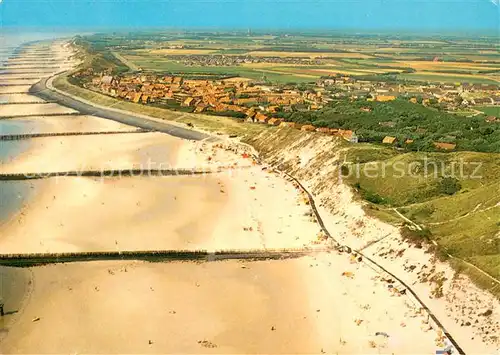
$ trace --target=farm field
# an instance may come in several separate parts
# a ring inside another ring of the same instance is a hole
[[[500,118],[500,107],[496,106],[484,106],[482,107],[475,107],[475,109],[484,113],[487,115],[495,116]]]
[[[183,40],[178,39],[160,43],[156,47],[164,47],[168,45],[173,48],[144,48],[132,50],[122,50],[120,54],[129,61],[144,70],[211,73],[237,75],[252,79],[260,79],[264,74],[267,79],[278,83],[315,81],[318,77],[338,74],[359,76],[401,73],[396,79],[400,80],[452,83],[459,82],[494,84],[500,82],[500,48],[494,43],[480,44],[485,47],[480,51],[470,49],[470,43],[450,45],[443,41],[397,41],[381,43],[364,42],[358,39],[356,44],[337,42],[333,39],[319,38],[314,42],[308,41],[307,48],[302,47],[305,41],[298,38],[295,41],[274,36],[238,37],[238,38],[211,37],[209,41],[189,39]],[[183,63],[178,57],[184,57],[187,62],[194,56],[211,56],[213,55],[236,56],[265,59],[265,62],[246,63],[233,66],[200,66]],[[321,62],[314,66],[297,64],[285,65],[280,59],[315,60]]]
[[[437,72],[419,72],[415,73],[405,73],[398,75],[399,78],[414,81],[420,81],[438,83],[456,83],[489,84],[496,84],[500,83],[500,79],[498,76],[494,76],[489,77],[484,75],[477,75],[455,74],[449,74]]]

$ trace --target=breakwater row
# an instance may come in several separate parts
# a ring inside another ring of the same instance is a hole
[[[48,133],[21,134],[16,134],[0,135],[0,141],[7,141],[28,139],[48,137],[67,136],[95,135],[101,135],[124,134],[143,133],[147,133],[152,132],[151,130],[141,129],[135,129],[137,130],[125,131],[106,131],[98,132],[94,131],[90,132],[70,132]]]
[[[69,113],[53,113],[33,114],[14,115],[10,116],[2,116],[1,115],[0,120],[5,119],[25,118],[28,117],[48,117],[69,116],[82,116],[82,114],[78,112],[71,112]]]
[[[0,254],[0,265],[12,267],[30,267],[40,265],[75,262],[101,261],[118,260],[139,260],[153,262],[181,261],[185,260],[194,261],[217,261],[234,259],[257,260],[283,259],[288,258],[296,258],[320,252],[324,252],[327,250],[320,248],[317,249],[307,248],[301,249],[268,249],[228,250],[211,251],[203,250],[169,250],[147,251],[112,251],[90,252],[54,253],[7,254]]]
[[[0,106],[3,105],[27,105],[32,104],[41,105],[46,104],[57,103],[54,101],[48,101],[44,102],[36,101],[16,102],[7,102],[9,101],[4,102],[0,101]],[[2,93],[4,94],[0,94],[0,95],[5,96],[5,95],[9,95],[12,93]]]
[[[144,176],[157,177],[168,176],[191,175],[200,175],[221,172],[223,168],[218,168],[213,170],[207,169],[150,169],[132,168],[130,169],[118,169],[102,170],[74,171],[52,172],[18,173],[6,173],[0,174],[0,181],[12,181],[40,179],[60,177],[93,177],[106,178],[129,177],[137,177]]]

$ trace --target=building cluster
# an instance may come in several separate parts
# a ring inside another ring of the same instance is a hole
[[[339,90],[333,96],[339,98],[343,97],[352,98],[365,98],[370,101],[377,101],[382,102],[395,100],[398,96],[408,98],[411,102],[421,104],[425,106],[435,105],[439,105],[451,112],[471,108],[475,106],[500,105],[500,86],[493,84],[471,84],[467,83],[459,84],[435,84],[409,83],[357,80],[351,77],[334,77],[319,80],[316,84],[320,87]]]
[[[320,65],[322,64],[321,60],[301,57],[264,57],[244,55],[231,55],[229,56],[220,54],[206,55],[200,54],[202,55],[166,55],[167,59],[181,63],[187,66],[234,66],[238,66],[244,64],[267,63],[280,64],[305,65]]]
[[[333,100],[345,98],[352,99],[364,99],[371,101],[385,102],[394,100],[398,97],[404,97],[416,104],[427,106],[438,105],[450,112],[473,108],[477,106],[500,105],[500,89],[499,85],[473,84],[431,84],[427,85],[358,80],[349,76],[329,77],[318,80],[315,84],[299,90],[295,85],[278,86],[260,84],[237,78],[222,80],[188,79],[178,76],[147,74],[131,74],[115,76],[101,74],[93,77],[91,81],[85,84],[88,88],[138,103],[176,103],[181,106],[191,107],[193,112],[213,111],[217,112],[232,111],[249,115],[253,113],[272,114],[280,111],[284,112],[317,110]]]
[[[322,95],[322,91],[307,90],[303,91],[298,90],[293,87],[285,88],[279,88],[263,84],[254,84],[244,80],[233,79],[221,80],[210,80],[188,79],[178,76],[134,75],[127,75],[118,77],[104,75],[95,77],[89,82],[83,85],[87,88],[137,103],[163,103],[167,105],[176,105],[192,108],[192,112],[201,113],[206,111],[223,112],[232,111],[241,113],[251,118],[273,113],[280,111],[290,112],[294,110],[315,110],[321,108],[328,100]]]
[[[358,138],[352,130],[322,128],[290,122],[274,117],[276,112],[312,111],[317,110],[332,101],[339,98],[362,99],[369,101],[385,102],[394,100],[398,97],[404,97],[413,103],[422,105],[443,104],[450,110],[462,108],[469,105],[500,105],[500,88],[495,85],[466,84],[460,85],[423,85],[365,81],[346,76],[324,78],[311,85],[300,88],[294,85],[277,86],[253,82],[239,78],[217,80],[195,79],[188,79],[181,76],[146,74],[127,74],[119,76],[101,74],[93,77],[90,81],[84,84],[86,88],[104,93],[111,96],[142,104],[155,103],[181,107],[191,112],[200,113],[208,112],[221,113],[233,112],[251,122],[279,126],[293,127],[305,131],[318,131],[323,133],[341,137],[351,142],[357,142]],[[456,147],[445,143],[435,142],[437,149],[452,150]],[[382,143],[391,145],[396,143],[396,138],[387,136]],[[497,117],[488,117],[487,122],[498,122]],[[378,123],[390,125],[395,122],[389,121]],[[363,107],[361,111],[370,111],[371,107]],[[408,140],[404,144],[410,144],[414,141]]]

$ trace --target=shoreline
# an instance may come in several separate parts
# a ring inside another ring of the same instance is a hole
[[[22,316],[25,309],[29,303],[34,286],[33,271],[28,268],[16,268],[0,266],[0,296],[5,303],[6,316],[0,319],[0,344]],[[34,189],[28,186],[18,187],[23,183],[2,181],[2,193],[6,194],[5,186],[9,184],[9,200],[16,198],[11,196],[18,195],[22,202],[11,203],[8,208],[3,205],[7,200],[2,196],[2,215],[0,219],[0,240],[11,225],[25,214],[28,206],[36,200],[37,194]],[[17,119],[8,120],[0,120],[0,127],[2,133],[15,134],[28,133],[32,130],[37,131],[48,129],[53,125],[42,121]],[[1,160],[1,166],[8,164],[33,149],[33,141],[19,141],[6,143],[2,140],[2,156],[9,157],[7,161]],[[28,94],[27,88],[24,94],[17,93],[19,86],[12,86],[12,88],[8,87],[1,91],[0,96],[4,100],[21,101],[21,109],[24,102],[38,102],[43,103],[44,101]],[[33,42],[33,37],[31,40],[18,42],[9,52],[3,53],[0,62],[0,70],[4,69],[8,64],[13,54]],[[8,102],[0,105],[0,111],[5,115],[5,109],[9,107]],[[19,81],[21,89],[27,87],[24,81]],[[33,36],[36,43],[41,35],[37,34]],[[3,145],[14,147],[7,151]],[[20,73],[18,78],[26,74]],[[30,130],[25,132],[27,126]],[[19,125],[13,124],[18,121]]]

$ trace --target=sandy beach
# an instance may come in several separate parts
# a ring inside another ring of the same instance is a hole
[[[0,118],[5,117],[20,117],[28,115],[40,115],[63,114],[75,113],[78,112],[72,109],[61,106],[55,103],[45,103],[43,104],[15,104],[11,105],[7,104],[3,105],[0,105]]]
[[[0,94],[20,93],[25,93],[27,94],[31,86],[32,85],[15,85],[11,86],[0,86]]]
[[[129,169],[141,166],[147,170],[149,161],[152,168],[163,166],[167,168],[174,166],[176,161],[176,146],[182,144],[182,140],[160,133],[122,133],[124,134],[101,135],[89,135],[48,137],[38,138],[31,141],[31,149],[23,153],[11,164],[0,166],[0,172],[5,173],[42,172],[75,171],[93,170],[98,171],[113,169]],[[4,144],[18,144],[18,141],[11,141]]]
[[[0,94],[0,103],[6,103],[4,104],[13,103],[26,103],[37,102],[42,103],[45,101],[41,99],[32,95],[26,94]]]
[[[77,133],[86,132],[90,133],[101,132],[132,132],[137,130],[137,127],[128,126],[114,121],[101,119],[94,116],[76,115],[70,115],[66,116],[34,116],[19,118],[13,118],[6,120],[0,120],[0,132],[8,132],[13,131],[28,134],[55,133]]]
[[[362,275],[355,279],[342,278],[340,265],[344,262],[328,256],[328,264],[320,258],[309,257],[295,260],[267,261],[248,263],[229,261],[206,263],[184,263],[100,262],[47,266],[34,269],[34,291],[22,317],[0,346],[4,353],[320,353],[432,353],[435,347],[436,333],[421,331],[423,319],[419,316],[408,317],[398,311],[408,309],[402,297],[388,297],[386,286],[368,278],[366,284],[360,283]],[[352,271],[369,277],[370,271],[352,265]],[[389,338],[383,335],[375,336],[376,332],[385,332]]]

